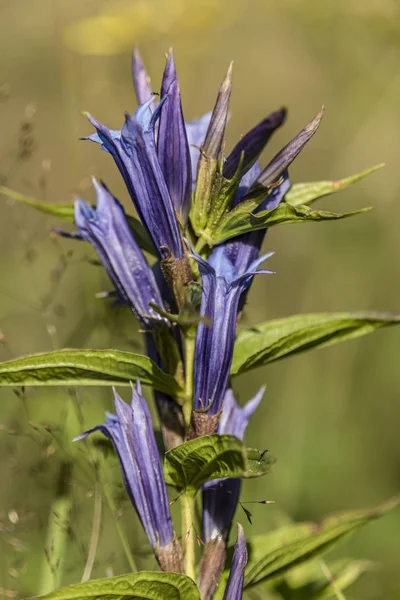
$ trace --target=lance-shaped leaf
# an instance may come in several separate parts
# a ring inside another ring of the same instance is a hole
[[[357,174],[341,179],[333,181],[326,181],[299,183],[292,185],[292,186],[285,196],[285,201],[293,206],[305,205],[309,205],[321,198],[343,190],[355,183],[363,179],[378,170],[384,167],[384,164],[382,163]]]
[[[396,497],[373,509],[343,513],[328,518],[321,523],[308,523],[296,525],[291,540],[290,537],[286,540],[273,531],[272,536],[275,536],[275,548],[271,541],[271,534],[263,536],[255,536],[252,541],[250,552],[250,557],[245,577],[244,587],[247,588],[284,574],[290,569],[325,552],[342,539],[366,524],[382,516],[394,508],[400,505],[400,497]]]
[[[173,396],[179,395],[182,391],[172,376],[165,373],[147,356],[116,350],[81,350],[65,349],[47,353],[31,355],[6,362],[0,363],[0,385],[9,386],[37,386],[60,385],[74,386],[117,385],[130,386],[132,381],[139,379],[143,384],[148,385]]]
[[[164,474],[167,484],[172,485],[178,489],[193,493],[204,483],[209,480],[224,477],[241,477],[246,469],[246,463],[243,443],[236,436],[214,434],[189,441],[167,452],[165,456]]]
[[[142,572],[89,581],[62,588],[41,597],[45,600],[98,600],[102,598],[108,600],[153,600],[200,600],[199,591],[194,581],[190,577],[174,573],[140,571]]]
[[[213,434],[191,440],[167,452],[165,456],[164,473],[167,484],[190,493],[194,492],[207,481],[222,478],[251,478],[261,476],[270,472],[274,459],[265,452],[253,449],[246,449],[243,444],[236,436]]]
[[[267,143],[275,131],[284,123],[286,116],[286,109],[282,108],[269,115],[246,134],[240,140],[229,155],[223,167],[223,176],[227,179],[231,179],[234,175],[239,165],[243,152],[244,156],[241,168],[242,177],[253,165],[265,147]]]
[[[296,315],[282,319],[272,320],[250,329],[241,331],[236,339],[231,371],[232,375],[242,373],[276,360],[314,348],[322,347],[371,333],[377,329],[393,325],[400,324],[400,315],[381,312],[351,312],[347,313],[321,313]]]
[[[294,206],[282,201],[275,209],[260,211],[255,214],[248,211],[245,202],[228,213],[217,229],[213,232],[203,236],[210,246],[222,243],[226,240],[242,234],[267,228],[277,225],[314,222],[328,221],[341,219],[353,216],[371,210],[369,207],[346,213],[337,213],[326,211],[321,211],[313,210],[306,205]]]
[[[61,219],[68,222],[74,223],[74,204],[50,204],[46,202],[40,202],[33,198],[22,194],[4,186],[0,186],[0,193],[13,200],[31,207],[41,212]],[[147,252],[154,255],[156,254],[154,246],[148,234],[140,222],[134,217],[129,215],[125,215],[129,226],[139,246]]]
[[[257,181],[257,183],[263,186],[267,186],[274,182],[289,166],[301,151],[317,130],[324,114],[324,106],[313,120],[309,123],[274,157],[261,173]]]

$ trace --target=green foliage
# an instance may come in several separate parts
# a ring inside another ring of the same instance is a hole
[[[366,208],[346,213],[338,213],[313,210],[306,205],[293,206],[285,202],[281,202],[276,209],[263,210],[255,214],[248,210],[245,203],[239,205],[227,214],[221,221],[218,227],[208,236],[204,236],[209,246],[213,246],[233,237],[252,231],[269,228],[276,225],[313,222],[336,220],[356,215],[370,210],[370,208]]]
[[[294,184],[285,196],[285,201],[293,206],[305,205],[309,205],[321,198],[338,192],[363,179],[378,170],[384,167],[384,164],[379,164],[360,173],[349,177],[334,181],[326,181],[299,183]]]
[[[165,373],[147,356],[116,350],[80,350],[62,349],[54,352],[32,355],[9,361],[0,364],[0,385],[7,386],[87,385],[119,385],[130,386],[137,378],[144,384],[152,386],[156,389],[174,395],[179,395],[181,390],[173,377]]]
[[[28,196],[22,194],[4,186],[0,186],[0,194],[12,199],[13,200],[31,207],[39,211],[52,216],[57,217],[70,223],[74,223],[74,204],[65,205],[59,204],[50,204],[46,202],[40,202]],[[151,254],[156,255],[153,243],[139,220],[130,215],[126,215],[129,226],[139,246],[144,250]]]
[[[41,598],[48,600],[78,600],[82,599],[95,600],[102,598],[106,600],[119,600],[123,598],[127,600],[179,600],[200,600],[198,588],[192,579],[184,575],[180,575],[175,573],[142,571],[136,574],[130,574],[114,577],[90,581],[62,588]]]
[[[251,448],[247,448],[246,453],[246,460],[247,468],[244,474],[244,478],[252,478],[261,476],[270,472],[276,462],[276,458],[267,451],[261,451],[257,449]]]
[[[266,451],[261,451],[252,448],[246,449],[240,440],[234,436],[213,434],[191,440],[167,452],[165,456],[164,474],[167,484],[172,485],[178,489],[190,492],[195,492],[207,481],[220,478],[252,478],[261,476],[270,472],[277,460]]]
[[[379,328],[400,323],[400,315],[376,312],[326,313],[302,314],[280,319],[269,321],[239,333],[236,341],[231,371],[232,375],[240,374],[273,361],[314,348],[322,347],[371,333]]]
[[[195,492],[204,483],[209,480],[226,477],[241,477],[246,470],[245,454],[242,442],[234,436],[213,434],[188,441],[166,453],[164,470],[166,482],[180,490]]]
[[[343,513],[329,517],[319,524],[315,523],[304,523],[286,527],[270,534],[253,537],[250,543],[250,555],[245,577],[245,587],[247,588],[282,575],[295,566],[324,553],[340,540],[369,522],[380,517],[400,504],[400,497],[396,497],[373,509]]]

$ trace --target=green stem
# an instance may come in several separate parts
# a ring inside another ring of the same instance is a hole
[[[65,463],[61,466],[57,494],[57,495],[51,507],[50,512],[44,551],[45,555],[41,565],[39,595],[45,595],[60,587],[63,573],[65,550],[68,538],[68,529],[69,515],[72,503],[69,491],[69,486],[71,478],[71,469],[72,465],[69,463]]]
[[[119,537],[132,573],[136,573],[138,570],[136,565],[126,536],[123,528],[120,521],[117,516],[117,508],[115,504],[113,496],[109,486],[109,482],[103,473],[99,474],[105,498],[109,508],[113,516]],[[99,470],[102,469],[103,465],[99,466]]]
[[[197,254],[201,254],[202,250],[207,246],[207,242],[202,236],[198,238],[198,239],[194,249]]]
[[[193,335],[189,332],[185,340],[185,400],[183,408],[184,418],[186,426],[189,427],[190,425],[193,401],[194,383],[194,363],[195,341],[195,335]]]
[[[181,502],[182,537],[184,560],[184,569],[187,576],[191,577],[194,581],[196,580],[195,563],[195,538],[193,526],[194,496],[186,492],[182,494],[180,498]]]

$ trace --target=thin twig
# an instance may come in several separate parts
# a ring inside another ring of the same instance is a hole
[[[101,485],[97,480],[95,487],[94,498],[95,498],[94,507],[93,523],[88,555],[84,571],[82,577],[81,582],[87,581],[90,579],[94,563],[98,545],[100,533],[101,523],[102,504]]]
[[[334,592],[337,599],[338,600],[346,600],[345,596],[344,595],[338,586],[328,566],[324,560],[321,560],[320,563],[321,568],[328,581],[332,588],[333,592]]]

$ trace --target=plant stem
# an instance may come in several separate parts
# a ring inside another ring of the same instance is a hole
[[[197,254],[201,254],[201,251],[207,246],[207,242],[203,237],[199,237],[196,244],[194,249]]]
[[[42,563],[40,577],[39,595],[44,595],[49,593],[60,587],[63,573],[63,564],[68,536],[68,525],[70,509],[72,504],[69,489],[71,478],[71,470],[72,466],[68,461],[61,465],[56,497],[51,507],[50,512],[45,547],[45,555]]]
[[[193,401],[194,382],[193,378],[194,374],[194,363],[195,341],[195,335],[189,332],[185,340],[185,400],[183,410],[186,427],[190,427],[191,416]]]
[[[187,576],[191,577],[194,581],[196,580],[195,563],[195,538],[193,528],[193,520],[194,498],[191,494],[185,492],[180,496],[181,504],[182,536],[184,559],[184,569]]]
[[[138,570],[136,565],[124,530],[122,526],[120,521],[117,516],[117,510],[112,493],[110,489],[108,481],[103,472],[99,474],[104,495],[109,508],[113,516],[119,537],[122,545],[129,565],[132,573],[136,573]],[[98,468],[102,470],[103,465],[101,464]]]
[[[87,560],[81,580],[82,583],[90,579],[95,559],[100,533],[101,519],[102,505],[101,486],[99,482],[96,482],[94,497],[94,507],[92,531]]]

